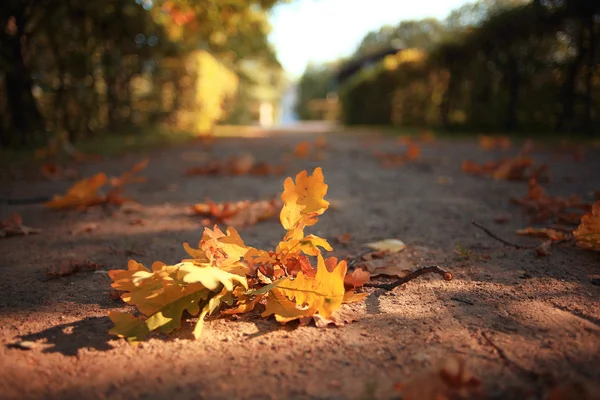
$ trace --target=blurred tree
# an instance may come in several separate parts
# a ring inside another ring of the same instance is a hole
[[[450,13],[440,31],[430,37],[430,46],[418,34],[413,35],[415,45],[428,51],[428,56],[415,63],[400,63],[392,70],[383,67],[387,59],[368,73],[361,73],[343,88],[341,99],[344,104],[346,122],[355,123],[416,124],[479,130],[599,132],[600,124],[599,100],[600,92],[600,62],[599,58],[600,2],[593,0],[542,0],[530,1],[508,0],[482,0],[464,6]],[[363,40],[364,47],[377,42],[376,35],[370,34]],[[391,40],[391,31],[386,28],[380,36],[381,40]],[[420,31],[406,23],[398,26],[410,27],[412,33]],[[368,92],[378,93],[382,96],[369,96]],[[406,115],[406,109],[412,109],[410,117]],[[390,84],[394,88],[390,96]],[[416,100],[420,109],[414,106]]]
[[[223,107],[237,87],[242,62],[255,59],[271,71],[280,71],[281,67],[267,39],[269,28],[267,13],[279,0],[72,0],[61,2],[46,0],[5,0],[0,8],[0,145],[36,145],[46,142],[49,133],[73,141],[88,138],[103,131],[118,131],[133,126],[172,120],[181,106],[197,107],[198,119],[204,110],[215,118],[223,116],[213,107]],[[201,58],[207,66],[232,73],[218,72],[221,82],[213,82],[214,91],[208,92],[189,80],[201,79],[201,75],[189,68],[201,68],[197,63],[198,49],[213,54],[218,63],[213,64],[210,58]],[[196,99],[201,92],[201,102],[183,101],[183,92]],[[209,107],[208,101],[217,105]]]

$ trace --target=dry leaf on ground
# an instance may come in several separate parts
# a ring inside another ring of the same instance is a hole
[[[335,237],[337,241],[341,244],[350,244],[352,240],[352,238],[350,234],[348,233],[343,233],[345,234],[338,235]]]
[[[401,251],[406,248],[406,244],[398,239],[385,239],[380,241],[368,243],[363,246],[365,246],[375,250],[388,252],[391,253],[396,253]]]
[[[41,232],[41,229],[33,228],[23,225],[21,216],[17,213],[13,213],[11,216],[1,221],[0,222],[0,238],[16,236],[26,236],[32,234],[36,234]]]
[[[539,185],[537,179],[530,179],[527,194],[524,198],[512,198],[511,202],[521,205],[525,212],[533,216],[532,221],[537,223],[555,219],[558,223],[578,224],[584,211],[590,210],[590,205],[581,201],[579,196],[573,195],[567,198],[557,197],[547,195],[545,190]]]
[[[490,136],[482,135],[479,139],[479,143],[480,147],[486,150],[498,149],[507,150],[511,147],[511,141],[509,137],[503,136]]]
[[[72,259],[70,260],[64,260],[58,265],[49,270],[46,274],[49,277],[55,278],[64,277],[76,274],[80,272],[91,271],[96,271],[105,267],[91,260],[85,259]]]
[[[65,195],[55,195],[53,199],[45,203],[46,207],[58,209],[83,209],[97,205],[104,205],[108,204],[119,205],[132,200],[127,198],[122,197],[122,191],[124,186],[132,183],[145,181],[145,178],[136,175],[147,166],[149,160],[144,160],[119,177],[113,177],[109,180],[105,173],[101,172],[77,182],[69,188]],[[100,191],[109,181],[111,187],[106,194],[101,193]]]
[[[561,232],[554,229],[546,228],[538,228],[526,227],[528,228],[517,230],[516,233],[517,235],[528,236],[532,236],[545,238],[554,241],[558,241],[565,240],[568,236],[563,232]]]
[[[288,168],[284,165],[273,165],[267,162],[257,162],[252,154],[248,153],[239,155],[231,156],[223,162],[215,160],[209,162],[203,165],[188,168],[185,172],[186,176],[203,175],[223,175],[228,176],[255,175],[259,176],[276,175],[282,175]]]
[[[370,273],[362,268],[357,268],[352,272],[348,274],[344,277],[344,283],[345,287],[351,289],[363,286],[367,282],[370,280]]]
[[[396,384],[395,388],[401,393],[403,400],[438,400],[467,399],[476,398],[480,393],[481,380],[469,370],[464,359],[453,357],[449,357],[431,369],[427,371],[417,375],[406,382]]]
[[[589,250],[600,251],[600,200],[594,203],[590,212],[583,216],[581,220],[581,223],[573,233],[578,246]]]
[[[208,199],[205,203],[199,203],[192,206],[192,210],[195,214],[212,218],[214,223],[221,222],[239,228],[256,224],[257,223],[277,216],[282,203],[277,199],[271,199],[273,200],[253,201],[248,200],[236,202],[215,203]]]
[[[467,174],[492,177],[497,180],[527,180],[533,178],[540,180],[547,180],[547,165],[534,166],[533,161],[528,157],[519,156],[515,158],[502,158],[496,161],[492,161],[482,164],[469,160],[462,161],[462,171]]]
[[[384,153],[377,151],[373,152],[374,156],[380,160],[380,164],[382,168],[390,168],[403,165],[409,162],[413,162],[419,159],[421,154],[420,147],[416,144],[412,142],[409,142],[404,153],[396,154],[398,153]]]

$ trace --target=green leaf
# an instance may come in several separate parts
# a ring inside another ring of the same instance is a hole
[[[127,339],[129,343],[136,345],[144,339],[148,334],[150,332],[146,324],[144,319],[132,315],[128,313],[125,313],[114,311],[109,312],[109,317],[115,325],[112,329],[109,330],[109,334],[116,335],[123,338],[123,337]]]
[[[200,312],[199,305],[199,301],[206,298],[208,294],[208,290],[203,290],[183,297],[168,305],[148,318],[145,322],[149,332],[159,328],[163,332],[168,333],[180,327],[183,313],[186,309],[191,315],[196,315]]]
[[[218,268],[210,266],[199,266],[189,262],[185,262],[177,265],[178,269],[178,279],[182,279],[185,283],[201,283],[203,286],[212,291],[218,291],[222,284],[228,291],[233,291],[234,282],[238,282],[247,289],[248,287],[246,278],[239,275],[224,271]]]

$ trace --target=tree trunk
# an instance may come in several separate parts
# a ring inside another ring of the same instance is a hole
[[[24,9],[20,8],[16,10],[14,17],[17,27],[17,31],[12,35],[2,32],[3,37],[2,44],[6,49],[6,53],[10,63],[10,66],[5,73],[5,84],[7,99],[8,110],[11,116],[12,126],[20,136],[20,143],[23,145],[30,144],[35,133],[43,131],[43,120],[32,92],[33,86],[33,80],[29,69],[25,62],[23,55],[23,46],[25,42],[24,31],[26,22]]]
[[[454,96],[455,87],[457,81],[455,72],[448,71],[448,81],[446,90],[444,92],[440,106],[440,122],[442,127],[447,128],[449,127],[449,115],[451,110],[452,100]]]
[[[593,130],[592,116],[593,96],[593,77],[595,70],[595,56],[596,36],[594,20],[594,16],[590,14],[588,18],[588,31],[589,35],[588,48],[588,60],[585,81],[585,107],[584,122],[586,130],[591,133]]]
[[[575,98],[576,92],[575,88],[578,74],[585,56],[585,50],[584,45],[585,31],[584,27],[580,24],[577,41],[576,55],[572,62],[567,65],[566,75],[562,90],[562,108],[558,122],[558,130],[563,130],[568,132],[572,132],[574,123],[574,116]]]
[[[517,117],[518,103],[520,92],[520,84],[521,82],[517,60],[513,56],[509,54],[508,61],[508,104],[507,109],[506,130],[513,131],[517,129]]]

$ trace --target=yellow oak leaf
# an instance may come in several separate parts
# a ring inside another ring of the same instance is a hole
[[[343,303],[353,303],[362,301],[365,297],[367,297],[369,293],[356,293],[352,291],[349,291],[344,294],[343,299]]]
[[[208,265],[199,266],[192,263],[188,263],[184,262],[177,265],[177,278],[182,280],[186,283],[200,283],[206,288],[212,291],[217,291],[222,285],[227,291],[231,292],[236,282],[240,284],[246,289],[248,289],[248,285],[245,277],[225,271],[219,268]]]
[[[313,315],[314,314],[313,310],[307,307],[307,308],[302,309],[297,306],[296,302],[289,299],[285,296],[281,290],[275,288],[270,291],[266,305],[265,310],[261,315],[262,317],[266,317],[270,315],[274,315],[276,320],[281,323],[284,324],[290,321]]]
[[[342,261],[334,268],[332,272],[329,272],[322,256],[319,253],[317,257],[318,261],[317,271],[315,277],[308,277],[304,272],[299,272],[295,279],[287,278],[281,281],[271,293],[277,292],[283,294],[290,300],[294,300],[296,305],[296,314],[293,313],[288,304],[277,299],[280,304],[279,306],[272,305],[272,307],[267,309],[263,315],[269,311],[273,311],[276,315],[278,322],[282,318],[287,320],[313,315],[318,312],[322,316],[326,318],[330,317],[334,310],[341,306],[345,294],[344,283],[344,278],[347,268],[346,262]],[[277,310],[280,309],[286,313],[277,318]]]
[[[103,203],[105,201],[105,197],[99,194],[97,191],[107,183],[107,176],[103,173],[98,173],[95,175],[76,182],[67,192],[64,196],[57,195],[51,200],[45,203],[46,207],[59,209],[74,208],[84,208]]]
[[[577,229],[573,233],[578,246],[589,250],[600,251],[600,199],[593,204],[591,211],[582,217],[581,222]]]
[[[187,311],[192,315],[196,315],[202,310],[202,314],[194,332],[200,334],[203,316],[214,310],[228,293],[238,284],[247,290],[248,286],[245,277],[222,270],[209,264],[199,265],[192,262],[184,262],[171,266],[158,262],[153,263],[152,271],[133,260],[128,263],[128,270],[115,270],[109,271],[109,275],[114,281],[112,285],[115,289],[126,291],[121,297],[126,303],[137,306],[138,310],[147,317],[140,320],[114,313],[112,320],[116,323],[111,333],[129,338],[130,341],[140,341],[148,332],[158,329],[164,332],[169,332],[180,327],[183,312]]]
[[[297,174],[295,183],[289,176],[284,182],[284,190],[281,196],[284,205],[280,214],[281,223],[286,230],[290,230],[301,224],[305,226],[309,226],[314,225],[317,221],[317,216],[321,215],[328,207],[330,203],[323,199],[329,186],[324,183],[324,176],[321,168],[316,168],[312,176],[308,176],[307,172],[303,171]]]
[[[250,268],[239,261],[245,256],[249,249],[244,243],[236,229],[232,227],[227,228],[225,235],[215,224],[214,230],[206,228],[202,237],[199,243],[199,249],[195,249],[184,242],[184,249],[194,258],[196,263],[209,263],[222,269],[229,272],[244,276],[250,272]]]
[[[297,256],[301,251],[308,255],[315,256],[321,253],[318,247],[321,247],[328,251],[332,251],[332,248],[326,240],[312,234],[300,239],[290,239],[280,242],[276,250],[277,254]]]
[[[260,302],[264,296],[263,294],[256,296],[252,298],[245,296],[241,298],[238,298],[238,302],[235,308],[225,310],[220,313],[230,315],[236,314],[240,314],[252,311],[256,306]]]
[[[132,344],[136,344],[143,340],[148,334],[149,330],[143,318],[135,317],[131,314],[114,311],[110,311],[108,315],[115,326],[109,330],[109,334],[116,335],[120,337],[125,338]]]

